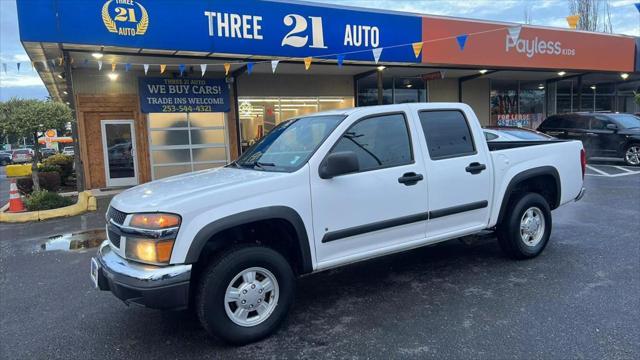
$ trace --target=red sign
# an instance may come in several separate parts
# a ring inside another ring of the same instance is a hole
[[[481,66],[485,67],[528,68],[542,69],[611,71],[632,72],[634,68],[635,42],[633,37],[602,34],[572,30],[557,30],[527,26],[523,26],[516,42],[510,37],[507,29],[515,25],[463,20],[458,20],[441,18],[423,17],[422,28],[424,45],[422,53],[422,62],[432,64]],[[454,37],[464,34],[469,34],[463,51],[460,48]]]

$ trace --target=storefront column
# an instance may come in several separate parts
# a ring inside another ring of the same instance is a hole
[[[377,74],[377,93],[378,105],[383,105],[384,102],[383,97],[383,71],[378,69]]]
[[[577,90],[578,90],[577,96],[577,100],[578,104],[577,107],[577,111],[580,112],[582,111],[582,75],[578,76]]]
[[[229,85],[231,104],[230,110],[228,114],[227,120],[229,144],[228,143],[230,160],[233,161],[239,157],[241,153],[240,130],[240,122],[238,98],[238,92],[237,81],[239,76],[246,72],[246,65],[232,72],[230,76],[226,77],[226,80]]]
[[[71,128],[74,151],[74,162],[76,182],[76,188],[79,193],[85,190],[84,176],[83,159],[81,155],[78,132],[78,123],[77,108],[73,90],[73,88],[71,60],[67,51],[64,51],[63,55],[65,68],[66,84],[67,92],[71,94],[68,98],[69,105],[73,111],[74,121],[71,122]]]

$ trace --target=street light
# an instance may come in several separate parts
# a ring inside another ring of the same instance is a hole
[[[627,73],[621,73],[620,76],[623,80],[626,80],[629,76],[629,74]]]
[[[481,74],[484,74],[488,72],[488,70],[486,69],[483,69],[479,70],[480,75]]]
[[[114,72],[112,72],[108,74],[108,78],[112,81],[116,81],[117,80],[119,75],[116,73]]]
[[[378,71],[382,71],[387,67],[380,65],[382,66],[378,66],[377,69]]]
[[[97,53],[93,53],[90,55],[96,59],[101,59],[103,57],[103,53],[95,52]]]

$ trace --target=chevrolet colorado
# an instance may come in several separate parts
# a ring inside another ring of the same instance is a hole
[[[527,259],[539,255],[548,243],[552,226],[551,210],[582,197],[586,158],[581,142],[556,140],[487,143],[478,119],[469,106],[458,103],[418,103],[343,109],[307,115],[282,122],[235,161],[224,167],[175,176],[136,186],[114,197],[107,212],[107,237],[91,262],[91,278],[97,289],[108,290],[123,301],[161,309],[194,308],[205,329],[225,341],[238,344],[251,342],[269,335],[282,323],[293,301],[296,276],[494,229],[502,250],[513,259]]]

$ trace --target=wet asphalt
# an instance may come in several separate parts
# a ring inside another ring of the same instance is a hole
[[[57,359],[129,358],[133,359],[340,358],[560,359],[571,358],[600,359],[640,359],[640,174],[614,178],[587,176],[587,194],[582,201],[564,206],[553,213],[553,229],[549,245],[539,258],[526,261],[513,261],[503,257],[494,238],[486,238],[468,246],[456,240],[309,276],[299,279],[295,307],[283,328],[271,338],[243,347],[231,347],[209,338],[190,311],[164,312],[126,306],[109,293],[94,291],[89,282],[89,260],[96,249],[43,251],[41,246],[50,235],[102,227],[106,201],[100,201],[100,213],[27,225],[0,225],[0,359]]]

